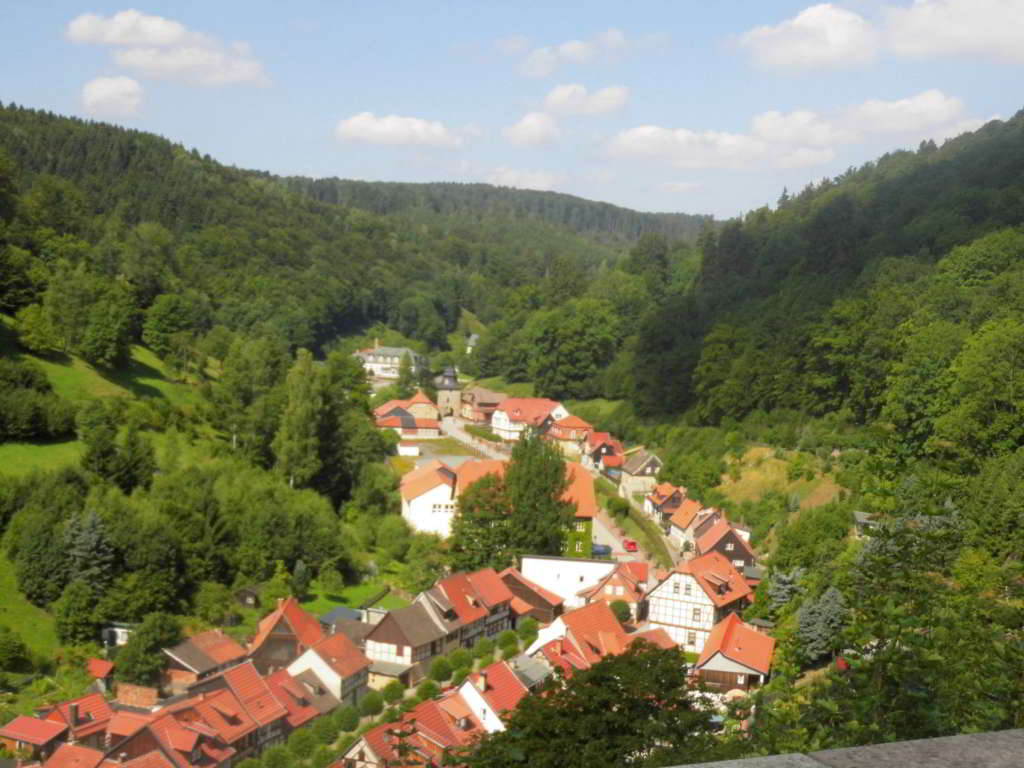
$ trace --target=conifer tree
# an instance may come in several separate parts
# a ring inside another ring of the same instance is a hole
[[[305,484],[320,468],[318,430],[318,421],[323,401],[320,378],[316,373],[311,352],[301,348],[286,380],[287,403],[272,445],[278,468],[287,479],[290,487]]]
[[[81,580],[99,594],[114,580],[116,555],[105,524],[93,508],[85,512],[74,516],[67,524],[64,534],[64,543],[68,581]]]

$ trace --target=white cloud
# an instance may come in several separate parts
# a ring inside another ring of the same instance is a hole
[[[764,68],[789,70],[828,67],[843,67],[867,63],[874,59],[878,46],[877,34],[869,23],[860,15],[828,3],[807,7],[795,17],[773,26],[760,26],[745,34],[740,43],[750,49],[756,61]]]
[[[487,181],[492,184],[503,186],[546,191],[554,188],[560,182],[560,176],[554,173],[538,170],[528,170],[514,169],[506,166],[502,166],[497,168],[488,175]]]
[[[143,98],[144,90],[138,82],[131,78],[123,76],[116,77],[99,77],[88,82],[82,87],[81,98],[83,107],[88,114],[99,117],[125,118],[137,114]]]
[[[445,147],[456,147],[462,144],[462,138],[451,131],[441,122],[412,117],[393,115],[377,117],[373,112],[363,112],[338,122],[336,133],[338,140],[363,142],[388,145],[411,145]]]
[[[159,16],[145,14],[133,9],[118,12],[109,17],[89,13],[78,16],[67,25],[64,35],[73,42],[114,46],[113,59],[117,65],[145,76],[205,86],[216,86],[245,83],[265,85],[269,82],[261,63],[253,57],[245,43],[227,45],[213,37],[189,29],[179,22]]]
[[[629,89],[625,86],[610,86],[591,92],[582,84],[568,84],[558,86],[551,90],[545,100],[545,106],[552,111],[581,115],[600,114],[615,111],[622,108],[629,99]]]
[[[669,181],[659,184],[660,188],[674,192],[684,193],[693,191],[700,188],[702,186],[699,182],[691,181]]]
[[[836,145],[867,141],[874,136],[934,138],[946,137],[977,127],[977,121],[964,116],[964,105],[960,100],[933,89],[902,99],[889,101],[873,99],[825,116],[809,110],[798,110],[791,112],[769,111],[753,116],[749,133],[690,130],[686,128],[673,129],[652,125],[640,126],[621,132],[613,138],[608,147],[610,154],[620,156],[649,157],[683,168],[795,168],[827,164],[834,159]]]
[[[845,119],[851,127],[865,133],[898,133],[917,132],[943,125],[962,118],[964,105],[958,98],[947,96],[937,89],[931,89],[908,98],[892,101],[874,99],[852,108],[846,113]]]
[[[588,40],[569,40],[556,45],[540,47],[533,50],[523,59],[522,70],[525,75],[536,78],[546,77],[554,73],[564,63],[582,64],[591,62],[603,56],[613,55],[627,47],[630,43],[620,29],[611,28]]]
[[[984,125],[993,120],[997,120],[1002,119],[999,114],[995,114],[987,118],[966,118],[953,124],[939,127],[931,131],[927,131],[927,137],[939,143],[941,143],[948,139],[954,138],[964,133],[976,131]]]
[[[538,145],[550,142],[558,137],[559,131],[556,121],[548,114],[541,112],[529,112],[519,121],[515,125],[505,128],[503,132],[509,142],[519,145]]]
[[[886,42],[891,51],[899,55],[918,56],[969,54],[995,58],[1018,64],[1024,63],[1024,8],[1019,0],[916,0],[908,8],[891,7],[884,9]]]

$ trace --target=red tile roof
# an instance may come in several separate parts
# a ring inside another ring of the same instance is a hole
[[[344,634],[339,632],[326,638],[312,648],[342,679],[355,675],[365,668],[369,667],[371,662],[361,650]]]
[[[705,553],[711,551],[716,544],[727,534],[734,529],[730,524],[723,516],[707,531],[696,542],[696,549],[698,553]],[[752,549],[738,532],[735,536],[740,545],[752,558],[757,558]]]
[[[484,476],[490,474],[503,477],[507,462],[503,460],[485,459],[464,461],[455,471],[456,477],[456,495],[460,495],[470,486]]]
[[[222,676],[249,716],[262,726],[286,717],[288,713],[284,706],[277,701],[270,689],[250,661],[225,671]]]
[[[533,606],[528,603],[524,600],[518,597],[514,597],[510,604],[511,611],[518,616],[524,616],[533,610]]]
[[[43,768],[95,768],[103,761],[104,755],[103,751],[69,743],[62,743],[43,765]]]
[[[469,574],[469,580],[470,584],[484,604],[489,608],[510,602],[514,596],[493,568],[486,568]]]
[[[398,723],[382,724],[366,732],[363,736],[363,741],[383,765],[420,765],[425,759],[432,764],[440,764],[445,749],[466,745],[483,733],[480,724],[471,714],[463,714],[469,710],[464,702],[448,702],[449,698],[461,698],[454,689],[439,700],[431,700],[423,702],[404,715]],[[401,757],[396,748],[398,742],[397,731],[407,731],[411,729],[413,733],[405,739],[405,744],[414,750],[419,758]],[[343,756],[356,753],[360,747],[360,742],[356,742]],[[458,727],[457,720],[463,716],[469,727],[465,729]]]
[[[590,664],[595,663],[605,655],[622,653],[626,644],[626,633],[606,602],[598,601],[566,613],[560,617],[582,656]]]
[[[508,567],[499,574],[502,579],[511,578],[523,585],[536,594],[553,607],[563,604],[563,598],[552,592],[547,590],[528,579],[519,571],[513,567]]]
[[[293,678],[286,669],[280,669],[265,678],[268,685],[278,701],[282,703],[288,711],[287,721],[291,728],[297,728],[315,718],[319,714],[319,710],[310,703],[309,695],[297,680]]]
[[[687,490],[683,487],[677,487],[668,482],[664,482],[657,485],[648,496],[654,505],[659,506],[663,504],[677,492],[680,492],[682,497],[685,499]]]
[[[506,413],[510,422],[521,422],[535,426],[541,424],[560,403],[544,398],[507,398],[495,409]]]
[[[260,621],[258,633],[250,644],[250,652],[256,650],[263,644],[280,621],[285,621],[297,638],[299,643],[307,648],[312,646],[324,638],[324,632],[318,620],[313,616],[304,610],[295,598],[291,596],[279,603],[278,607],[271,613]]]
[[[488,609],[482,604],[471,585],[468,574],[464,573],[455,573],[437,582],[437,586],[441,588],[447,598],[451,603],[460,621],[464,624],[470,624],[489,615]]]
[[[655,629],[651,629],[629,635],[628,638],[630,645],[640,639],[653,644],[663,649],[670,649],[678,646],[664,629],[659,627]]]
[[[597,513],[598,509],[593,478],[581,464],[573,462],[566,462],[569,486],[561,499],[576,505],[576,518],[593,518]]]
[[[617,454],[623,453],[623,446],[621,442],[612,437],[609,432],[592,432],[587,435],[587,445],[588,451],[593,451],[599,448],[602,444],[606,444],[613,448]]]
[[[46,715],[46,719],[64,723],[70,726],[75,738],[82,738],[105,729],[106,724],[112,716],[113,712],[108,702],[101,693],[96,692],[80,698],[63,702],[58,705]],[[71,704],[77,705],[77,722],[72,725],[71,720]]]
[[[750,598],[753,593],[748,583],[725,556],[715,550],[704,555],[692,559],[677,566],[676,571],[692,575],[714,604],[719,608],[743,598]]]
[[[86,660],[86,670],[89,675],[95,679],[105,679],[114,671],[114,663],[107,660],[92,657]]]
[[[202,723],[208,727],[211,733],[215,734],[228,744],[234,743],[256,729],[258,725],[247,713],[231,689],[222,689],[213,693],[194,697],[175,704],[167,709],[183,720],[191,720],[195,725],[195,718],[200,718]]]
[[[440,422],[435,419],[412,417],[413,426],[409,426],[404,422],[400,416],[383,416],[375,418],[375,425],[379,428],[398,428],[407,431],[414,429],[418,430],[425,429],[440,429]]]
[[[107,733],[113,737],[122,738],[129,736],[154,719],[153,715],[124,711],[116,711],[107,724]]]
[[[24,715],[20,715],[0,729],[0,737],[35,745],[41,746],[55,739],[67,730],[67,724],[49,719],[45,720]]]
[[[404,500],[411,500],[417,498],[428,491],[442,484],[454,489],[456,480],[456,472],[446,464],[438,460],[432,461],[403,475],[400,482],[400,492]]]
[[[625,458],[620,454],[607,454],[602,457],[601,461],[604,466],[609,468],[622,466]]]
[[[732,613],[713,627],[696,666],[699,670],[718,653],[733,661],[756,671],[763,675],[767,675],[771,668],[775,645],[775,639],[758,631],[742,621],[738,614]]]
[[[391,400],[373,409],[374,416],[378,418],[385,416],[397,407],[407,411],[412,405],[420,404],[432,406],[436,408],[436,404],[432,401],[419,389],[412,398],[406,400],[398,399]]]
[[[161,750],[154,750],[139,757],[127,761],[123,763],[118,763],[114,761],[105,761],[104,767],[109,763],[120,768],[178,768]]]
[[[470,675],[470,680],[479,691],[482,683],[484,687],[481,692],[491,709],[500,716],[504,712],[514,710],[523,697],[528,694],[528,690],[506,661],[498,661],[478,672]]]
[[[242,659],[246,656],[247,652],[238,642],[218,629],[214,629],[193,636],[188,639],[190,643],[219,665]]]
[[[703,507],[696,499],[685,499],[678,509],[670,518],[670,524],[678,528],[686,530]]]

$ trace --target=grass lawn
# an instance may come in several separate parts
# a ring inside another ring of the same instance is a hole
[[[424,456],[433,455],[468,456],[477,457],[482,457],[482,454],[474,449],[451,437],[442,437],[444,438],[433,439],[420,441],[418,444]]]
[[[773,448],[760,446],[749,449],[739,461],[740,476],[735,481],[726,474],[717,489],[733,502],[738,504],[744,501],[757,501],[770,491],[778,491],[788,498],[795,495],[800,500],[802,508],[811,508],[830,502],[837,497],[840,489],[831,475],[816,473],[813,479],[807,480],[802,477],[791,481],[787,475],[790,462],[798,456],[797,452],[787,450],[781,458],[776,458]],[[812,456],[807,466],[818,467],[819,462]]]
[[[60,442],[16,443],[0,443],[0,474],[19,475],[28,473],[34,470],[47,470],[56,469],[79,462],[84,451],[84,444],[79,440]]]
[[[587,400],[567,400],[562,403],[571,413],[593,424],[598,423],[612,415],[625,401],[619,400],[609,400],[601,398]]]
[[[310,596],[302,602],[303,608],[314,615],[318,616],[328,612],[334,608],[342,605],[352,608],[359,608],[364,602],[383,589],[386,585],[380,582],[368,582],[344,587],[339,594],[327,594],[320,586],[315,579],[310,587]],[[390,610],[406,606],[408,602],[390,592],[373,606]]]
[[[7,626],[20,636],[31,651],[48,660],[52,659],[59,643],[55,633],[53,617],[45,611],[31,604],[17,589],[13,565],[4,553],[0,558],[0,594],[4,595],[0,603],[0,625]]]
[[[468,433],[483,440],[498,443],[502,442],[501,438],[497,436],[489,426],[483,425],[466,424],[463,429]]]
[[[507,382],[501,377],[492,377],[477,380],[472,383],[490,390],[504,393],[512,397],[534,397],[534,387],[532,382],[519,382],[513,383]]]

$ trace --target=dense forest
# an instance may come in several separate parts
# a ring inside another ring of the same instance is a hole
[[[383,461],[391,447],[369,420],[371,394],[350,349],[376,335],[411,345],[470,374],[531,383],[536,393],[560,399],[615,401],[592,417],[598,427],[657,449],[666,461],[662,476],[710,503],[726,504],[715,488],[749,445],[800,452],[792,474],[827,472],[840,488],[834,500],[812,507],[773,493],[728,510],[749,525],[770,569],[747,616],[773,620],[779,644],[775,680],[757,694],[754,726],[734,733],[734,754],[784,752],[1024,725],[1024,507],[1024,395],[1017,382],[1024,341],[1024,113],[946,142],[893,153],[730,221],[639,214],[566,196],[469,185],[404,185],[287,178],[230,168],[157,136],[11,106],[0,107],[0,311],[20,350],[0,360],[0,441],[81,439],[84,455],[74,467],[0,479],[0,527],[19,591],[57,616],[62,642],[73,645],[106,619],[139,619],[156,609],[220,621],[229,585],[268,582],[286,590],[309,580],[354,580],[396,562],[410,590],[428,582],[446,566],[436,539],[411,535],[395,511],[395,475]],[[155,397],[73,404],[59,395],[33,360],[81,359],[107,375],[126,367],[140,342],[197,396],[185,407]],[[457,340],[468,334],[467,313],[478,319],[483,336],[471,357]],[[180,454],[202,443],[209,460],[189,463]],[[874,521],[870,535],[853,536],[854,519]],[[729,723],[750,715],[738,704]]]

